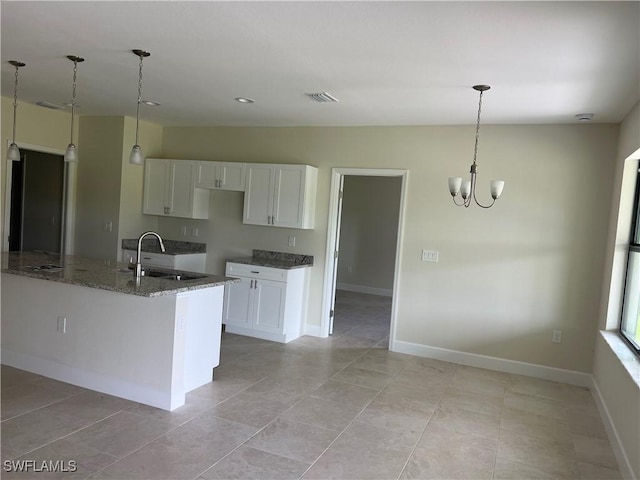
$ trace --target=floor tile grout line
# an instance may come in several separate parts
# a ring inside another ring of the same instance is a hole
[[[434,408],[421,433],[418,437],[414,445],[403,466],[398,475],[397,480],[400,480],[408,464],[416,450],[418,445],[422,439],[426,430],[434,416],[440,405],[442,400],[442,396],[444,395],[445,389],[439,398],[434,407]],[[453,376],[460,366],[456,366],[453,373],[450,377],[447,386],[452,382]]]
[[[23,412],[19,414],[0,421],[0,424],[5,422],[9,420],[13,420],[23,415],[33,413],[39,410],[56,404],[61,402],[66,401],[78,395],[83,394],[87,392],[91,392],[91,390],[85,389],[82,387],[76,387],[81,388],[86,391],[77,392],[66,397],[35,408],[31,410]],[[60,383],[66,383],[65,381]],[[31,382],[34,383],[36,382]]]

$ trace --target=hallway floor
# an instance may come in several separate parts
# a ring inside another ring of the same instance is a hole
[[[188,394],[186,405],[172,413],[94,392],[9,367],[2,366],[2,478],[200,479],[619,479],[620,473],[592,395],[586,388],[388,352],[390,298],[338,291],[334,335],[328,339],[304,337],[285,345],[231,334],[223,334],[221,366],[215,369],[215,381]],[[17,460],[77,462],[78,470],[72,473],[7,473],[5,460]]]

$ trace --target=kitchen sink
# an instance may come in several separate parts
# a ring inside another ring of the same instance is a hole
[[[156,278],[164,280],[182,281],[197,280],[205,277],[207,275],[190,272],[184,272],[165,270],[147,269],[143,268],[142,272],[142,276]],[[133,270],[128,268],[121,268],[114,270],[118,273],[124,273],[133,274]]]
[[[207,275],[202,275],[191,273],[187,273],[171,272],[159,270],[147,270],[149,269],[143,271],[143,276],[169,280],[180,281],[185,281],[201,279]]]

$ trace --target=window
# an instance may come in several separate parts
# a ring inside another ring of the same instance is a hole
[[[620,332],[637,354],[640,355],[640,169],[636,186],[634,209],[631,232],[624,297],[623,306],[622,318],[620,326]]]

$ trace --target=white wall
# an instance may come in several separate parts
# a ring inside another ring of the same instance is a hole
[[[454,208],[447,187],[447,176],[467,174],[473,156],[474,126],[311,128],[164,128],[162,156],[205,160],[311,164],[319,168],[316,230],[306,231],[242,225],[242,195],[234,192],[213,192],[211,218],[207,221],[160,219],[157,227],[169,238],[180,238],[180,225],[199,225],[200,240],[207,243],[209,271],[222,272],[226,258],[248,254],[255,248],[313,254],[316,261],[311,277],[308,323],[320,325],[331,167],[408,169],[409,173],[403,250],[399,280],[397,340],[583,372],[591,372],[611,196],[618,129],[617,125],[554,125],[484,126],[479,149],[479,197],[487,200],[490,178],[507,180],[503,196],[491,210]],[[440,251],[440,263],[421,262],[419,255],[424,248]],[[564,331],[561,345],[550,342],[553,329]],[[287,248],[287,236],[297,235],[296,248]]]
[[[377,292],[391,294],[393,286],[401,189],[401,177],[379,177],[346,175],[344,181],[338,267],[338,288],[355,289],[372,293]]]
[[[630,237],[630,225],[638,162],[640,158],[640,102],[632,110],[621,125],[615,169],[615,179],[612,194],[613,199],[611,207],[606,249],[607,255],[604,267],[602,297],[598,329],[611,331],[597,336],[597,340],[593,365],[593,375],[600,401],[613,436],[612,440],[621,465],[628,470],[627,475],[640,479],[640,360],[630,355],[625,361],[619,351],[625,352],[626,347],[615,333],[618,328],[621,316],[621,301],[624,285],[627,253]]]

